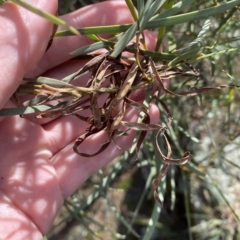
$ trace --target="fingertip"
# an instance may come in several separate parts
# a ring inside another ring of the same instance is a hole
[[[156,104],[151,104],[149,108],[150,122],[153,124],[157,124],[159,122],[160,114],[159,108],[158,108]]]

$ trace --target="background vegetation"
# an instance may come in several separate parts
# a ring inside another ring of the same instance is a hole
[[[239,155],[239,130],[240,112],[238,107],[239,99],[239,90],[235,88],[229,88],[222,90],[215,90],[193,97],[175,97],[165,94],[163,99],[170,109],[175,120],[169,132],[174,154],[180,156],[186,149],[190,150],[193,156],[191,163],[183,167],[172,166],[166,177],[160,184],[161,197],[164,201],[162,208],[152,197],[151,183],[158,171],[161,160],[157,158],[153,145],[153,135],[149,135],[141,150],[141,159],[136,163],[134,154],[127,152],[120,158],[114,161],[87,181],[72,197],[66,200],[65,205],[59,214],[52,229],[46,238],[50,240],[57,239],[162,239],[239,239],[239,226],[240,203],[238,196],[240,190],[239,177]],[[237,7],[223,13],[208,19],[210,22],[209,27],[200,43],[201,46],[208,46],[206,53],[223,52],[198,61],[193,60],[192,65],[200,74],[200,86],[214,86],[233,83],[239,85],[239,37],[240,13]],[[175,49],[180,49],[195,40],[204,26],[208,27],[205,18],[197,21],[167,27],[163,39],[163,51],[169,52]],[[82,1],[60,1],[60,11],[63,13],[98,1]],[[220,4],[226,1],[195,1],[190,5],[184,8],[184,12],[202,9]],[[171,88],[176,90],[181,87],[178,78],[173,78],[171,82]],[[187,86],[195,83],[188,79]]]

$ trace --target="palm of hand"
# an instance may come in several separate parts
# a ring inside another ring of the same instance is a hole
[[[53,155],[53,146],[49,144],[49,139],[46,132],[43,127],[27,120],[17,117],[5,118],[1,123],[0,148],[0,154],[5,157],[1,160],[0,177],[2,194],[1,198],[0,213],[6,212],[6,216],[9,221],[14,223],[12,227],[19,231],[33,228],[31,232],[36,232],[36,225],[42,233],[47,231],[49,225],[63,201],[63,198],[55,170],[50,160]],[[0,224],[2,226],[9,224],[6,220]],[[20,229],[17,227],[20,222],[24,227]]]
[[[57,212],[63,203],[63,199],[70,194],[94,172],[115,157],[120,154],[120,150],[112,143],[108,150],[97,156],[89,159],[85,159],[80,157],[73,152],[72,147],[77,136],[83,132],[87,125],[80,122],[75,116],[62,117],[46,124],[41,125],[17,116],[3,119],[1,123],[0,133],[0,152],[3,157],[0,163],[1,198],[0,211],[3,215],[5,211],[10,221],[15,220],[17,229],[20,222],[33,232],[40,230],[43,234],[47,231],[53,220]],[[88,139],[83,147],[85,150],[87,145],[90,152],[99,147],[100,144],[106,140],[106,133],[102,132],[96,136]],[[128,146],[133,137],[129,137],[126,143],[121,140],[117,143],[124,148]],[[5,219],[0,228],[9,223]],[[8,214],[10,209],[13,214]]]

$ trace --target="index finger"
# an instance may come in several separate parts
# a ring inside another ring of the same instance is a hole
[[[109,1],[107,2],[103,2],[92,5],[87,6],[76,11],[63,16],[61,18],[68,23],[68,24],[77,28],[96,26],[110,25],[117,24],[125,24],[133,22],[133,19],[124,1]],[[54,67],[59,65],[67,61],[73,57],[70,53],[78,48],[82,47],[93,42],[86,36],[82,35],[78,36],[60,37],[54,38],[52,45],[41,60],[31,72],[29,72],[28,76],[34,77],[39,75]],[[62,30],[61,26],[58,30]]]
[[[1,62],[0,81],[1,86],[0,93],[0,108],[2,108],[19,85],[25,73],[33,67],[42,56],[45,50],[52,31],[52,24],[45,19],[19,6],[10,2],[5,2],[0,8],[0,58]],[[30,0],[29,3],[45,11],[55,14],[57,9],[57,1]]]

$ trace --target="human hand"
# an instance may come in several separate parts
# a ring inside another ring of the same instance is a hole
[[[77,137],[81,135],[88,126],[86,122],[82,122],[74,116],[69,115],[60,117],[56,119],[44,119],[44,121],[36,121],[17,116],[0,118],[0,219],[0,239],[32,239],[42,239],[42,235],[46,234],[50,227],[56,214],[63,203],[64,199],[71,194],[91,175],[131,146],[134,136],[134,131],[129,131],[127,137],[117,138],[116,142],[120,149],[113,143],[103,152],[93,158],[84,158],[74,153],[72,148]],[[48,42],[46,36],[50,36],[52,32],[52,25],[44,19],[26,10],[11,3],[5,3],[0,9],[0,59],[1,63],[0,80],[1,85],[0,94],[0,108],[14,106],[10,98],[21,82],[25,75],[33,77],[43,75],[61,79],[80,68],[83,63],[79,61],[69,61],[71,57],[68,53],[90,42],[85,36],[75,37],[67,37],[55,39],[50,49],[45,53]],[[106,2],[87,7],[63,17],[69,24],[78,27],[99,25],[122,24],[132,22],[132,19],[123,0],[122,1]],[[95,152],[107,138],[107,133],[103,131],[88,138],[81,146],[84,151]],[[30,4],[54,14],[57,9],[57,1],[30,0]],[[137,121],[136,110],[130,108],[125,116],[128,121]],[[154,124],[158,120],[159,113],[156,107],[152,106],[149,113]],[[151,35],[147,40],[151,43]]]

